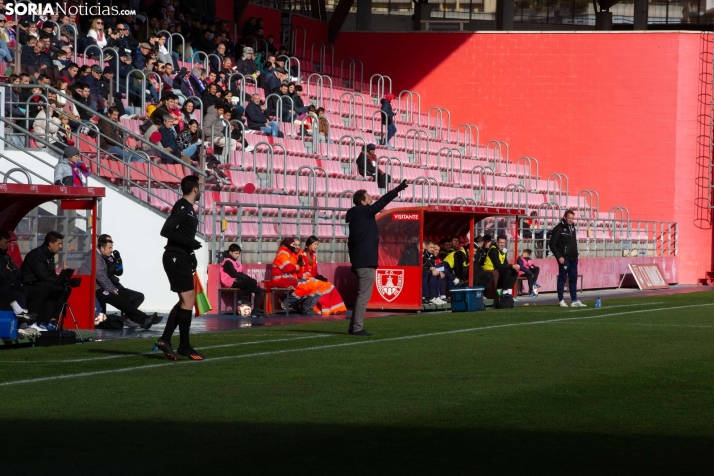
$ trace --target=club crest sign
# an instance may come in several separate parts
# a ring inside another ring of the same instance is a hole
[[[403,289],[404,283],[404,270],[396,269],[377,269],[376,283],[378,292],[386,301],[390,302],[397,298]]]

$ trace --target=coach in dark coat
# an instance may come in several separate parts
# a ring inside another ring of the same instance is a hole
[[[376,269],[378,265],[378,247],[379,239],[375,216],[399,195],[397,194],[407,188],[407,184],[404,180],[399,186],[384,195],[380,199],[373,203],[370,195],[364,190],[359,190],[354,193],[353,198],[354,206],[346,213],[346,220],[349,225],[348,249],[353,272],[358,276],[358,295],[351,319],[348,332],[351,335],[368,336],[373,335],[363,329],[363,322],[367,304],[371,296],[373,287],[376,277]]]

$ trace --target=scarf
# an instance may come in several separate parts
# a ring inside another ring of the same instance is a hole
[[[78,162],[75,164],[69,164],[72,169],[73,186],[84,186],[84,178],[92,174],[87,166],[87,165],[82,162]]]
[[[200,90],[200,94],[201,92],[202,94],[205,89],[205,87],[201,79],[196,76],[193,74],[189,75],[196,81],[199,86]]]

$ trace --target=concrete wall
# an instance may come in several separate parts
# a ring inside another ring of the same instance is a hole
[[[464,122],[479,126],[482,144],[494,138],[508,142],[511,162],[523,155],[539,159],[541,178],[555,171],[569,176],[571,195],[588,188],[599,191],[602,211],[616,205],[628,207],[633,218],[679,222],[679,278],[681,283],[694,283],[712,268],[712,228],[700,219],[702,210],[694,206],[698,191],[696,183],[702,172],[697,163],[699,154],[698,135],[702,134],[698,116],[708,117],[708,85],[699,80],[710,66],[702,62],[711,48],[711,35],[678,32],[562,33],[378,33],[344,32],[336,39],[336,60],[349,56],[363,59],[366,79],[377,72],[391,76],[395,93],[407,89],[420,93],[423,112],[436,105],[450,109],[452,128]],[[708,161],[707,149],[699,160]],[[395,54],[374,54],[389,51]]]
[[[111,187],[106,187],[104,182],[89,176],[88,185],[95,187],[105,187],[107,196],[100,203],[100,213],[97,234],[104,233],[111,234],[116,248],[122,255],[125,271],[121,279],[122,284],[127,287],[144,293],[146,299],[141,308],[146,311],[169,311],[177,301],[177,295],[170,291],[168,282],[162,266],[162,255],[166,240],[160,236],[160,230],[165,220],[165,215],[133,198]],[[21,151],[5,151],[5,155],[16,162],[24,164],[40,176],[53,180],[53,166],[58,162],[56,158],[44,152],[32,151],[52,166],[45,165]],[[208,260],[208,243],[197,237],[205,245],[197,253],[199,273],[205,283]],[[0,158],[0,173],[15,167],[8,161]],[[13,174],[13,178],[25,181],[21,174]],[[39,179],[33,178],[32,183],[42,183]]]

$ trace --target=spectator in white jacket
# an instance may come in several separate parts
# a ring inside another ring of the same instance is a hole
[[[46,106],[38,106],[39,111],[33,122],[33,128],[34,134],[52,144],[54,144],[59,141],[57,133],[62,126],[61,122],[58,117],[53,117],[51,113],[49,119],[48,118]],[[44,148],[47,146],[42,141],[38,140],[36,142],[38,148]],[[56,102],[50,102],[50,109],[56,106]]]

